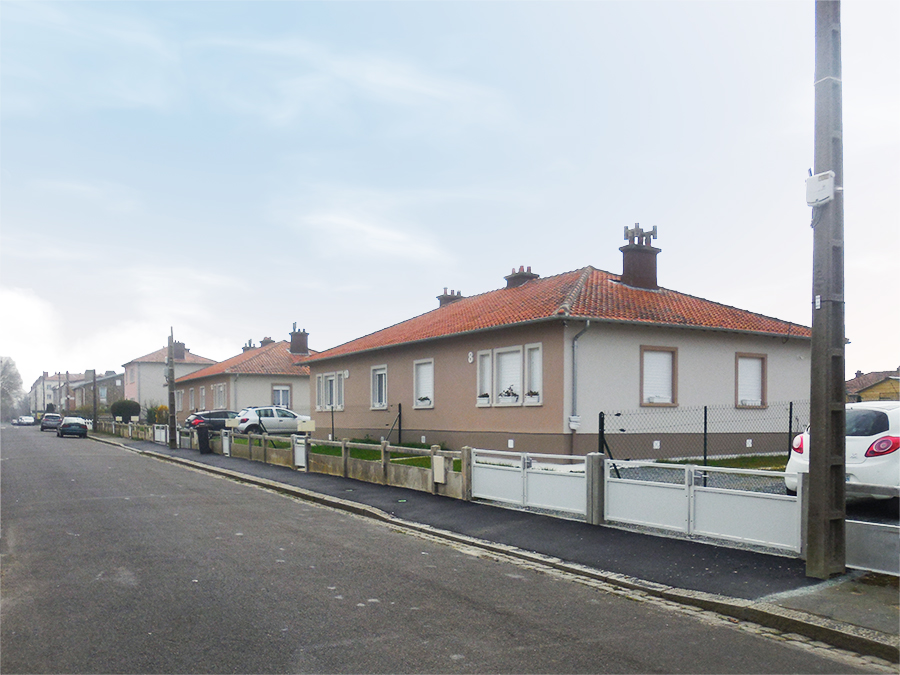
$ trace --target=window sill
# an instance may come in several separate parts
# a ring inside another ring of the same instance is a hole
[[[476,407],[482,407],[484,408],[491,407],[492,404],[490,398],[476,398]]]
[[[658,403],[642,402],[640,407],[663,408],[673,408],[678,407],[678,403]]]
[[[538,406],[542,405],[542,401],[540,396],[525,396],[524,406]]]

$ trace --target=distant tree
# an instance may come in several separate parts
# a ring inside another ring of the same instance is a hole
[[[51,402],[46,405],[46,407],[45,412],[50,413],[54,413],[55,411],[55,407],[53,403]]]
[[[159,405],[156,410],[156,424],[167,424],[169,416],[169,408],[165,405]]]
[[[130,400],[121,400],[114,403],[110,406],[110,414],[114,417],[112,418],[121,417],[124,421],[126,418],[139,417],[141,412],[141,406],[139,402]]]
[[[8,357],[0,356],[0,415],[3,421],[10,421],[16,416],[23,395],[21,377],[13,359]]]

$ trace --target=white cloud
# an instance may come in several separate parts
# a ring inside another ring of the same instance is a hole
[[[272,124],[285,125],[310,115],[334,114],[342,109],[352,108],[355,96],[401,108],[430,108],[443,119],[453,117],[454,124],[505,120],[510,114],[499,91],[450,76],[433,73],[411,63],[373,53],[335,53],[315,43],[296,38],[288,40],[259,41],[228,39],[208,39],[191,42],[191,47],[199,52],[226,52],[225,59],[238,59],[239,67],[222,70],[217,67],[218,81],[212,80],[204,71],[203,86],[214,86],[215,93],[240,112],[255,114]],[[218,54],[214,64],[219,64]]]

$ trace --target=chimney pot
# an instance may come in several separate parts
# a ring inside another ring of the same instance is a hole
[[[514,267],[511,274],[505,278],[507,284],[507,288],[514,288],[520,286],[533,279],[539,278],[539,275],[531,271],[531,267],[529,265],[527,272],[524,266],[520,266],[518,272],[516,272]]]
[[[461,291],[453,290],[448,291],[447,287],[444,287],[442,295],[437,296],[439,303],[439,308],[443,307],[453,302],[463,298]]]
[[[661,250],[652,246],[649,241],[656,236],[656,227],[651,231],[645,232],[636,223],[634,229],[625,228],[625,238],[630,242],[619,249],[623,254],[623,272],[620,280],[624,285],[651,290],[658,290],[657,277],[657,256]]]
[[[309,355],[308,340],[308,334],[304,329],[299,332],[296,331],[296,324],[294,324],[294,330],[290,335],[291,341],[289,350],[292,355]]]

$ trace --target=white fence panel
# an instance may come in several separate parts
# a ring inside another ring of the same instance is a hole
[[[473,462],[472,496],[476,498],[482,498],[524,505],[523,473],[522,468],[480,464]]]
[[[799,552],[801,544],[799,500],[795,497],[706,488],[695,486],[693,492],[693,508],[691,528],[693,533],[731,540],[760,544]]]
[[[529,506],[576,513],[586,515],[586,477],[584,473],[558,473],[550,471],[530,469],[526,471],[525,479],[526,483],[525,487],[526,501]]]
[[[888,574],[896,576],[900,575],[900,527],[895,525],[846,520],[846,565],[853,568]]]
[[[307,439],[308,438],[296,435],[292,435],[291,440],[293,452],[293,459],[295,467],[305,469],[307,468]]]
[[[649,526],[729,540],[759,544],[799,552],[801,547],[801,496],[790,496],[775,492],[783,481],[784,473],[775,472],[677,465],[649,462],[615,460],[605,462],[605,518],[609,521]]]
[[[670,529],[687,533],[689,529],[689,495],[685,485],[642,482],[630,480],[610,479],[607,473],[605,492],[605,520]]]

